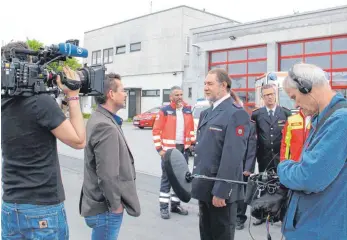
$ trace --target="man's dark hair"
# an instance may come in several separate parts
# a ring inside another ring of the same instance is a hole
[[[221,68],[217,68],[212,70],[211,71],[210,69],[209,74],[215,74],[217,76],[217,80],[221,85],[224,82],[228,83],[227,84],[227,91],[230,91],[231,87],[231,79],[230,79],[228,74],[226,70]]]
[[[2,47],[1,48],[1,55],[4,60],[9,60],[11,57],[11,49],[15,48],[20,49],[30,49],[27,43],[23,41],[17,41],[15,42],[11,42]],[[19,60],[24,61],[28,61],[30,60],[28,56],[28,55],[21,54],[16,54],[16,56]]]
[[[121,80],[121,76],[118,74],[111,72],[113,73],[106,74],[106,77],[104,81],[104,91],[103,95],[97,96],[95,98],[96,103],[99,104],[105,104],[107,100],[107,94],[110,90],[117,91],[117,84],[115,80]]]

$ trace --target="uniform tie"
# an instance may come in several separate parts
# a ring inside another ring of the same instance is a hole
[[[273,110],[269,110],[269,115],[271,123],[273,120]]]

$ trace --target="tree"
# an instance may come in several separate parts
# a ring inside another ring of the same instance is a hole
[[[62,71],[63,66],[69,66],[71,69],[76,70],[76,69],[81,67],[82,65],[78,62],[76,58],[72,57],[73,58],[68,58],[67,56],[66,61],[60,62],[55,62],[48,64],[49,68],[56,72],[61,71]],[[41,42],[35,39],[28,39],[27,37],[27,43],[30,49],[31,49],[35,51],[39,50],[42,47],[44,47],[44,44]]]

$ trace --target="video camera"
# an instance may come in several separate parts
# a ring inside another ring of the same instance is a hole
[[[60,92],[56,82],[57,75],[59,75],[63,84],[72,90],[80,89],[80,94],[92,96],[101,95],[103,92],[103,85],[106,69],[104,65],[97,65],[88,67],[87,65],[77,71],[80,77],[81,81],[68,80],[63,72],[54,72],[48,65],[51,63],[59,61],[66,61],[67,57],[78,57],[87,58],[89,50],[79,47],[79,40],[69,40],[65,43],[61,43],[47,47],[43,47],[36,51],[19,48],[13,48],[9,49],[9,57],[1,60],[1,93],[2,97],[30,96],[37,94],[44,93],[54,94],[57,98]]]

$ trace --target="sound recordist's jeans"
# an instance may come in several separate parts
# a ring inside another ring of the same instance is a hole
[[[120,213],[104,212],[106,213],[99,214],[95,216],[91,216],[85,217],[85,221],[88,226],[93,229],[92,234],[92,240],[117,240],[121,226],[123,218],[123,213],[124,212]]]
[[[69,232],[64,204],[63,203],[55,205],[42,205],[20,204],[7,203],[3,202],[1,216],[2,239],[44,239],[69,240]]]

